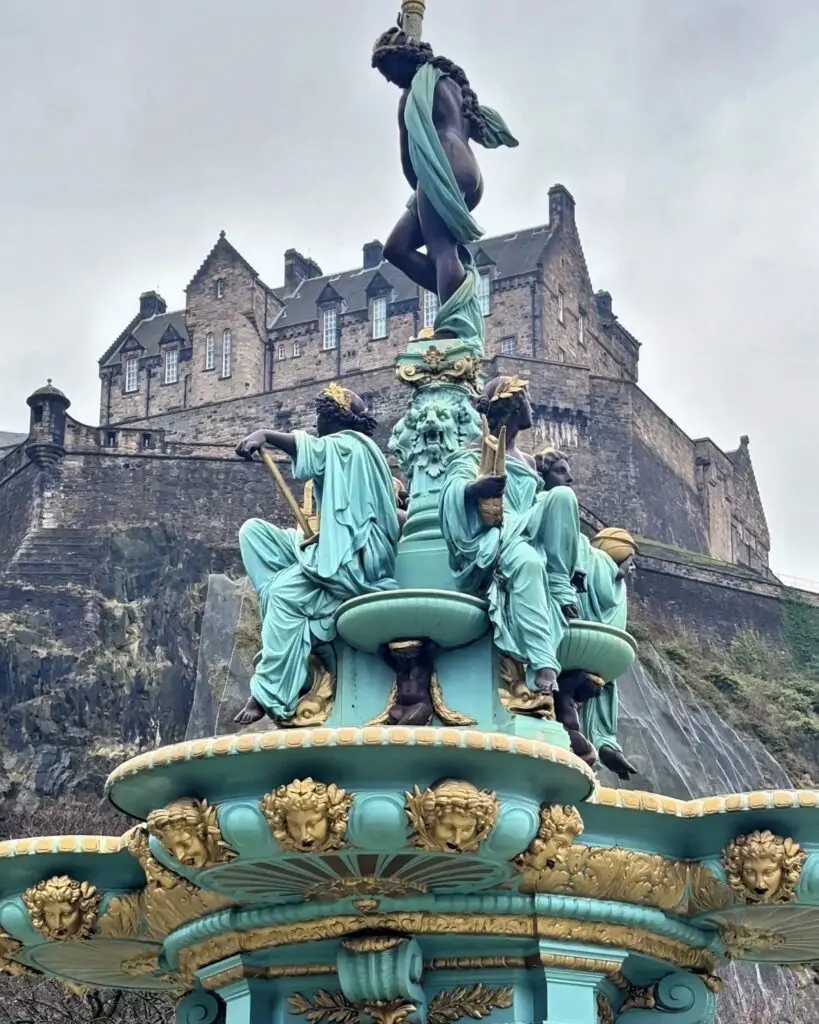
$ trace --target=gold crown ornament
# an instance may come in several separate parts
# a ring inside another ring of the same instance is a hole
[[[524,391],[528,386],[528,380],[513,376],[500,385],[490,400],[492,402],[511,398]]]
[[[351,396],[349,392],[336,382],[332,382],[323,390],[321,394],[332,401],[339,409],[349,410],[351,407]]]

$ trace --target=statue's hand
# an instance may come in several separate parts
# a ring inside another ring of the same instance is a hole
[[[570,581],[573,588],[580,593],[587,593],[587,574],[581,570],[576,570]]]
[[[246,460],[250,461],[266,442],[266,435],[264,430],[259,430],[252,433],[243,439],[235,449],[237,455]]]
[[[487,499],[502,497],[505,491],[506,483],[506,476],[483,475],[466,487],[465,494],[467,500],[474,502]]]
[[[579,608],[573,604],[562,606],[561,610],[564,616],[567,621],[575,620],[580,618]]]

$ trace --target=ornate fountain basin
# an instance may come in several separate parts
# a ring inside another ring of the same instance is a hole
[[[574,620],[569,625],[569,631],[558,649],[558,659],[564,672],[582,669],[607,681],[616,679],[627,671],[634,662],[637,645],[635,640],[625,631],[599,623],[583,620]]]

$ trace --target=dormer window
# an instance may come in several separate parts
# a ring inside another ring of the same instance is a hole
[[[206,337],[205,370],[211,370],[215,368],[215,344],[213,332],[209,332]]]
[[[382,339],[387,337],[387,300],[386,296],[377,296],[372,301],[372,335],[373,339]]]
[[[232,333],[230,329],[225,329],[223,333],[222,358],[221,378],[226,378],[231,376],[232,368]]]
[[[164,360],[164,384],[172,384],[178,382],[178,362],[179,350],[175,348],[166,350]]]
[[[425,290],[423,290],[421,303],[422,305],[422,326],[425,328],[433,327],[439,306],[438,297],[436,293]]]
[[[489,271],[479,273],[478,284],[478,295],[482,316],[488,316],[491,312],[491,279]]]
[[[323,350],[331,350],[337,348],[337,310],[334,308],[326,308],[322,314],[322,324]]]
[[[222,300],[224,293],[224,279],[221,278],[216,280],[215,285],[215,293],[216,299]]]
[[[125,374],[124,389],[126,393],[132,393],[138,391],[138,358],[134,357],[130,357],[125,360]]]

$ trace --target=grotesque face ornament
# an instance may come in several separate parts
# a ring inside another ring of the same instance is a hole
[[[25,891],[23,901],[29,913],[33,927],[49,940],[60,941],[71,939],[87,938],[93,929],[101,896],[90,883],[77,881],[66,876],[55,876],[38,884]]]
[[[284,785],[262,798],[261,809],[270,826],[274,838],[285,851],[296,853],[321,853],[340,848],[343,844],[353,798],[334,784],[324,784],[310,778],[303,780],[295,780],[288,785]]]
[[[781,903],[794,899],[796,887],[807,855],[794,840],[777,836],[767,830],[754,832],[734,839],[723,851],[722,858],[728,881],[734,891],[747,903]]]
[[[235,853],[224,843],[218,826],[216,808],[209,805],[206,800],[187,798],[175,802],[166,808],[152,812],[147,819],[147,831],[159,840],[163,847],[183,865],[194,870],[200,870],[211,865],[233,859]]]
[[[457,780],[445,780],[422,792],[416,785],[414,792],[406,794],[406,811],[414,831],[413,844],[429,851],[455,853],[471,852],[476,850],[495,826],[499,810],[499,803],[494,793],[479,790],[470,783]]]

